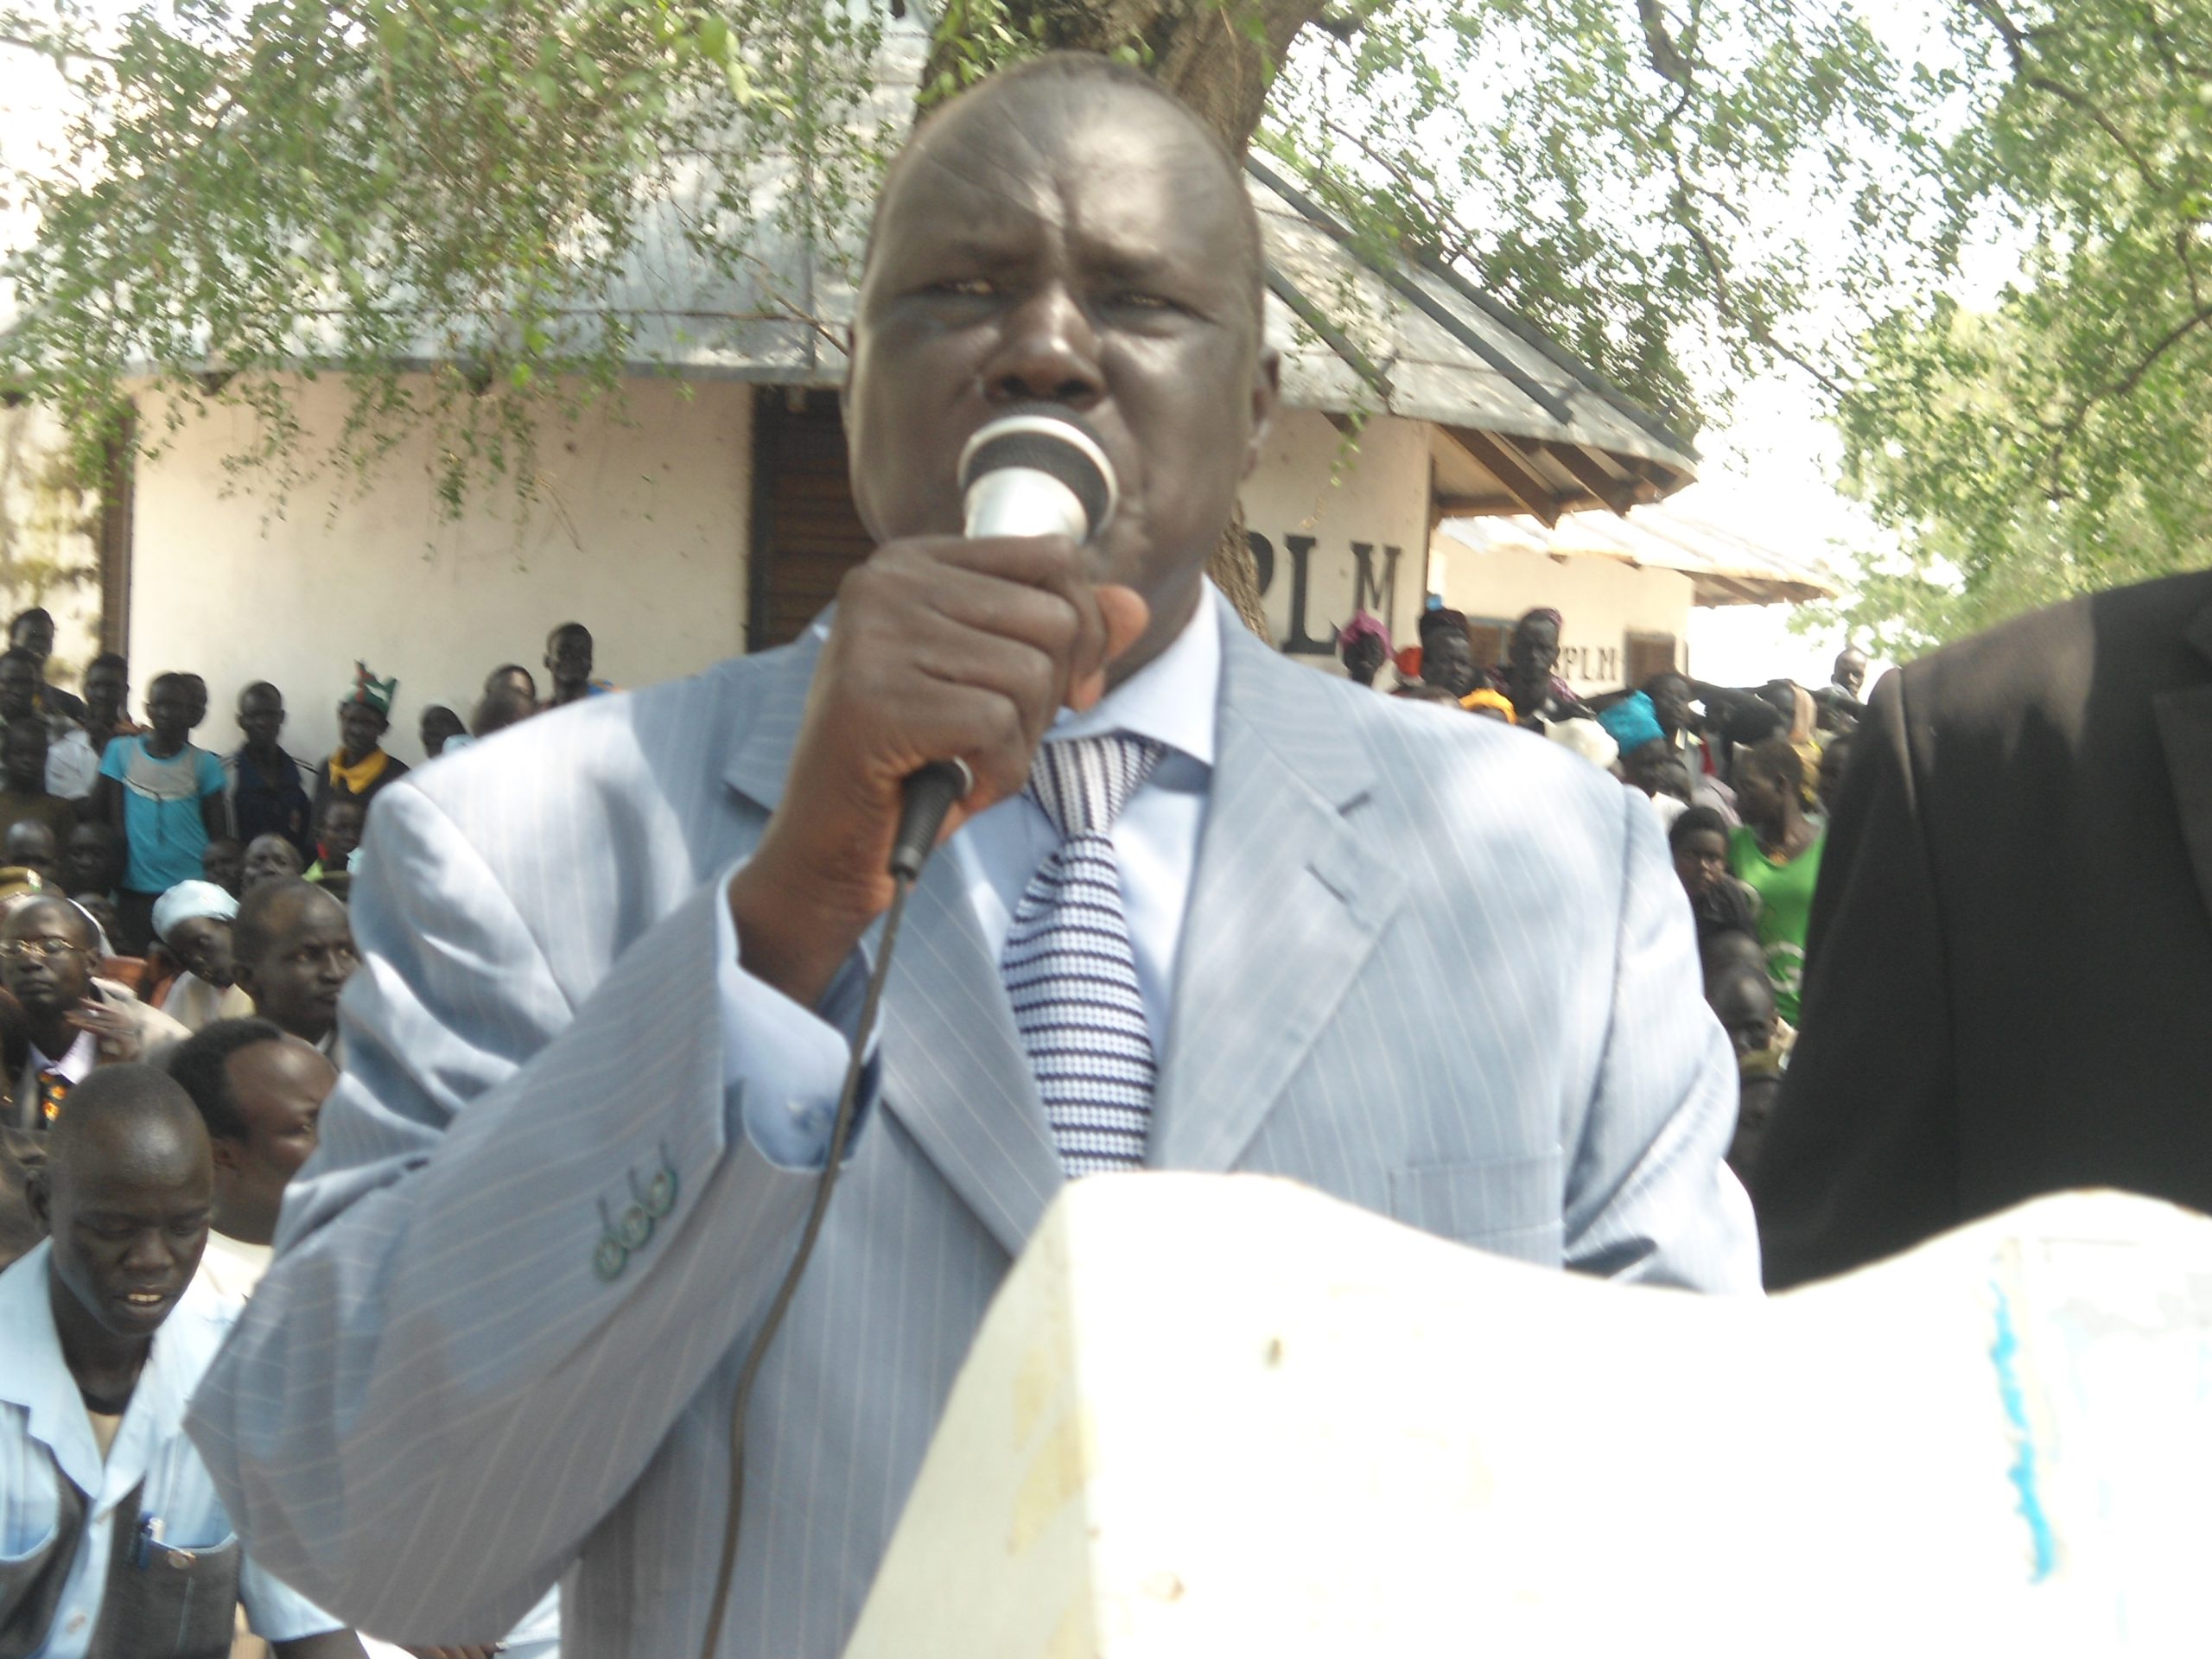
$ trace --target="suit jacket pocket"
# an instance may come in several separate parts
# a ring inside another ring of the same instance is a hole
[[[1390,1202],[1392,1216],[1405,1224],[1479,1249],[1549,1266],[1559,1266],[1563,1255],[1563,1179],[1561,1155],[1556,1149],[1534,1157],[1401,1167],[1390,1172]]]

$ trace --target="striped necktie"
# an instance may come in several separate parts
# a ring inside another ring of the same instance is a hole
[[[1063,838],[1026,887],[1014,914],[1001,963],[1002,975],[1064,1166],[1070,1178],[1141,1166],[1147,1141],[1157,1069],[1109,833],[1116,817],[1166,752],[1161,744],[1122,733],[1046,743],[1033,765],[1027,791]]]

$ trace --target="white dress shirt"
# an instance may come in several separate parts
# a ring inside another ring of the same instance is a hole
[[[1170,751],[1125,805],[1112,831],[1141,990],[1156,1054],[1165,1051],[1176,955],[1187,910],[1211,784],[1220,664],[1220,597],[1209,581],[1188,623],[1160,656],[1082,715],[1063,709],[1046,741],[1120,731],[1155,739]],[[743,1101],[747,1136],[770,1161],[786,1169],[816,1170],[824,1160],[864,989],[868,963],[859,950],[843,965],[817,1009],[805,1009],[743,969],[733,918],[725,904],[718,908],[718,964],[726,1084]],[[935,856],[954,858],[993,956],[1001,950],[1022,891],[1059,840],[1042,810],[1024,795],[1004,800],[963,825]]]
[[[255,1244],[235,1239],[211,1227],[195,1276],[219,1295],[241,1304],[249,1299],[273,1260],[273,1248],[267,1244]]]
[[[81,1031],[58,1061],[45,1056],[35,1044],[29,1044],[27,1063],[20,1079],[17,1097],[21,1119],[24,1127],[45,1127],[38,1116],[39,1082],[42,1073],[50,1069],[59,1071],[72,1087],[82,1083],[96,1067],[99,1057],[98,1039],[90,1031]]]
[[[61,1353],[49,1295],[50,1242],[42,1242],[0,1276],[0,1558],[24,1559],[42,1547],[59,1548],[60,1480],[66,1478],[86,1495],[86,1516],[44,1644],[33,1649],[43,1659],[82,1659],[92,1638],[108,1579],[118,1509],[136,1493],[140,1515],[161,1522],[161,1542],[174,1549],[217,1548],[234,1536],[234,1529],[195,1448],[181,1431],[185,1404],[235,1319],[238,1306],[195,1281],[157,1331],[113,1443],[103,1459],[86,1408]],[[260,1569],[249,1554],[242,1562],[238,1591],[254,1633],[283,1643],[340,1627],[339,1622]]]
[[[46,775],[47,792],[82,804],[89,797],[99,778],[100,755],[92,747],[87,733],[75,726],[50,745]]]

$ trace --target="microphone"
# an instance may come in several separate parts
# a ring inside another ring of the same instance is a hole
[[[957,475],[963,494],[964,532],[969,537],[1065,536],[1080,543],[1095,539],[1110,522],[1118,499],[1114,471],[1096,438],[1077,415],[1058,405],[1032,404],[1017,407],[978,429],[962,450]],[[904,782],[901,814],[889,867],[895,878],[917,880],[951,805],[966,797],[975,780],[965,761],[931,761]]]
[[[1088,426],[1070,411],[1047,405],[1025,405],[980,428],[963,448],[958,464],[958,480],[963,493],[965,534],[971,537],[1061,536],[1083,543],[1093,539],[1108,526],[1117,502],[1116,483],[1111,466]]]

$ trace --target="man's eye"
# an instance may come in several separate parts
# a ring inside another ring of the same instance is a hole
[[[976,276],[946,279],[933,285],[931,291],[940,295],[959,297],[990,297],[997,292],[996,285],[988,278]]]
[[[1128,289],[1109,296],[1109,304],[1126,308],[1154,311],[1166,311],[1176,308],[1175,302],[1158,294],[1141,289]]]

